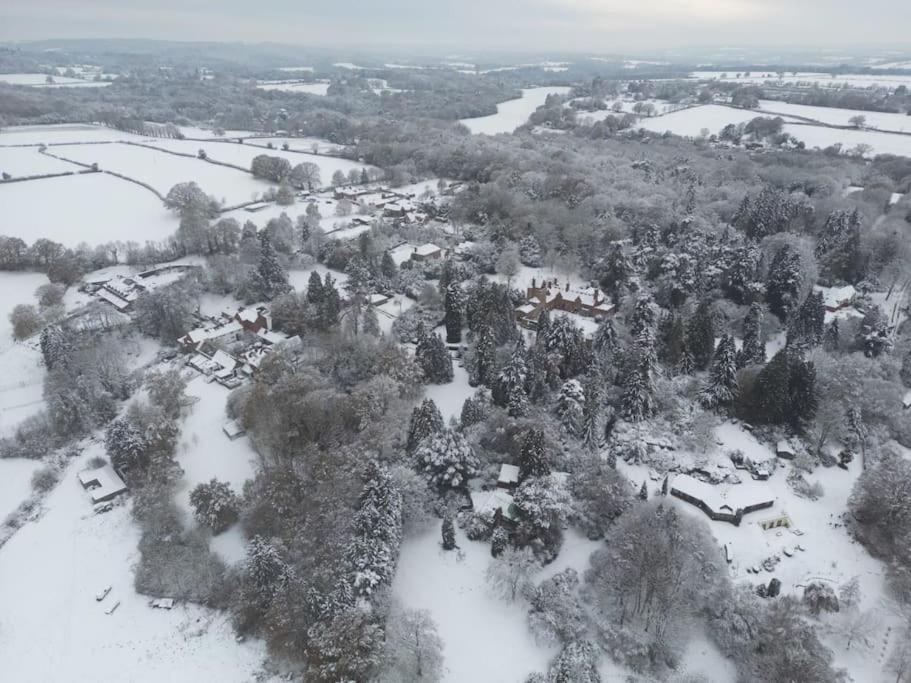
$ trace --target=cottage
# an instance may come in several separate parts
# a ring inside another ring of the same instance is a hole
[[[500,468],[497,484],[498,488],[509,490],[515,489],[518,484],[519,478],[519,466],[507,464],[502,464]]]
[[[852,306],[857,294],[855,288],[850,285],[842,287],[826,287],[814,286],[814,291],[821,292],[823,296],[823,300],[826,311],[831,313]]]
[[[431,243],[426,243],[413,248],[411,256],[411,261],[422,262],[441,259],[443,255],[442,249],[436,245]]]
[[[507,521],[512,522],[517,519],[518,513],[513,501],[513,495],[500,488],[489,491],[471,492],[471,497],[472,505],[476,513],[483,515],[488,515],[493,516],[498,509],[501,511],[503,519]]]
[[[89,491],[93,503],[102,503],[113,499],[128,490],[122,479],[109,464],[96,469],[79,472],[77,476],[83,488]]]
[[[240,309],[235,313],[234,318],[244,330],[255,334],[264,329],[271,330],[272,322],[268,309],[263,307]]]

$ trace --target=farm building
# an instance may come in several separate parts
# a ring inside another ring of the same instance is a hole
[[[106,465],[96,469],[79,472],[77,476],[83,488],[89,491],[94,504],[109,501],[128,490],[122,479],[110,465]]]
[[[745,493],[741,495],[737,488],[723,490],[700,481],[688,475],[675,475],[669,483],[668,490],[671,495],[700,509],[712,520],[723,521],[739,526],[743,516],[759,510],[771,508],[775,501],[774,497]]]

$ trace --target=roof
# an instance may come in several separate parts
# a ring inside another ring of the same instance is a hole
[[[776,447],[776,453],[786,453],[795,454],[795,450],[792,444],[787,440],[778,440]]]
[[[414,248],[414,254],[421,256],[426,256],[434,254],[440,252],[441,248],[434,244],[430,243],[425,243]]]
[[[854,299],[856,292],[855,288],[851,284],[843,287],[826,287],[814,286],[814,291],[818,292],[822,292],[824,305],[828,308],[837,308]]]
[[[94,503],[101,502],[128,490],[123,481],[109,464],[96,469],[79,472],[77,476],[82,486],[90,490],[91,496]]]
[[[511,484],[518,483],[519,477],[519,467],[515,465],[505,464],[501,464],[498,480],[498,483]]]
[[[244,428],[235,420],[228,420],[223,426],[224,433],[230,438],[234,438],[243,435],[245,432]]]
[[[198,328],[191,331],[184,337],[191,343],[196,343],[210,339],[214,339],[218,338],[242,331],[242,327],[240,323],[236,321],[232,321],[222,325],[218,325]]]
[[[232,370],[236,367],[237,361],[233,357],[221,350],[217,350],[211,357],[212,362],[225,369]]]
[[[473,507],[476,512],[480,514],[494,514],[498,508],[502,510],[503,518],[514,521],[517,517],[517,512],[513,503],[513,496],[502,489],[495,489],[490,491],[471,492],[471,498]]]
[[[103,288],[97,291],[97,296],[101,299],[111,304],[119,310],[123,310],[129,306],[131,302],[106,289]]]
[[[761,493],[749,487],[738,485],[713,485],[705,483],[685,474],[679,474],[672,478],[670,489],[702,501],[713,511],[717,513],[734,513],[738,510],[760,504],[774,502],[775,498],[771,493]]]

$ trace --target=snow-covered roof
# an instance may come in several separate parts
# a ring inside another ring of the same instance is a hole
[[[389,300],[388,296],[384,294],[374,293],[369,296],[368,302],[372,305],[379,305]]]
[[[237,317],[240,321],[253,323],[257,321],[261,314],[259,310],[252,308],[245,308],[237,312]]]
[[[498,480],[498,483],[503,484],[514,484],[518,483],[519,477],[519,467],[515,465],[505,464],[501,464]]]
[[[186,335],[186,339],[195,344],[206,340],[215,339],[242,331],[242,327],[240,323],[236,321],[232,321],[223,325],[216,325],[198,328],[191,331]]]
[[[258,331],[257,335],[269,344],[276,344],[286,340],[288,337],[283,333],[277,332],[263,328]]]
[[[475,512],[482,514],[495,514],[497,509],[501,509],[504,518],[510,520],[516,519],[516,512],[513,502],[513,496],[502,489],[495,489],[491,491],[472,492],[471,495],[472,504]]]
[[[127,490],[125,483],[109,464],[96,469],[79,472],[77,476],[82,486],[90,491],[93,503],[103,502],[112,498]]]
[[[776,453],[780,454],[783,453],[792,455],[796,452],[793,445],[787,440],[782,439],[778,441],[776,445]]]
[[[743,509],[757,505],[774,502],[774,496],[756,492],[746,487],[741,489],[737,486],[717,486],[705,483],[685,474],[680,474],[673,477],[670,486],[672,492],[678,492],[701,501],[716,513],[735,513],[739,509]]]
[[[212,362],[219,366],[221,369],[233,370],[237,364],[237,362],[233,357],[221,350],[217,350],[212,356]]]
[[[223,426],[223,432],[231,439],[233,439],[243,435],[245,432],[244,428],[235,420],[228,420]]]
[[[130,305],[130,301],[129,301],[106,289],[102,288],[97,293],[99,298],[111,304],[119,310],[124,310]]]
[[[828,287],[814,286],[814,291],[822,292],[825,307],[832,309],[838,308],[853,300],[856,295],[856,289],[851,285],[847,285],[842,287]]]
[[[426,256],[434,254],[439,252],[442,250],[437,245],[430,243],[425,243],[414,248],[414,253],[420,256]]]

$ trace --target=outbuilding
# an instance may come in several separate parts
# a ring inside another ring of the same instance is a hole
[[[109,501],[128,490],[127,486],[111,465],[105,465],[96,469],[79,472],[77,476],[83,488],[89,491],[94,504]]]

